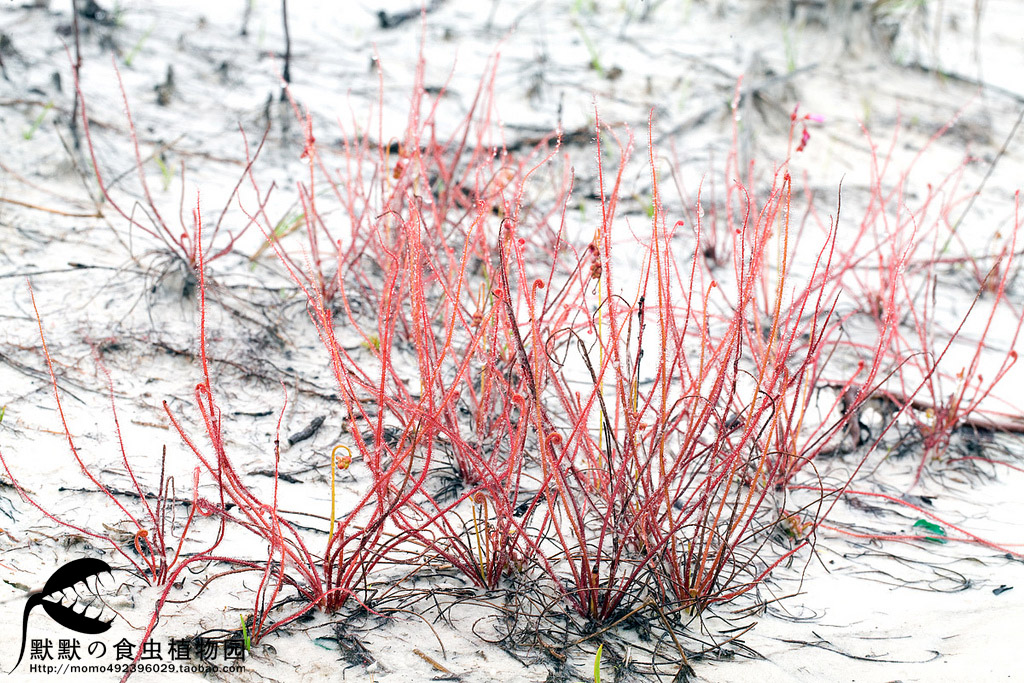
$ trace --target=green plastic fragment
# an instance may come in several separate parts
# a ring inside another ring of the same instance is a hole
[[[938,536],[926,536],[925,540],[936,543],[943,544],[947,542],[945,530],[939,525],[921,518],[912,526],[915,528],[919,528]]]

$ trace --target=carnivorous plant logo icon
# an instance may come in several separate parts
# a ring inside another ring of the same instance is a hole
[[[24,610],[22,642],[18,661],[10,673],[17,669],[24,655],[29,615],[34,607],[42,605],[48,616],[60,625],[77,632],[88,634],[99,634],[108,630],[113,620],[103,621],[95,617],[87,616],[85,611],[99,599],[86,582],[90,578],[103,573],[111,573],[111,568],[102,560],[95,558],[82,558],[70,562],[57,569],[46,582],[42,590],[30,594]],[[82,596],[74,586],[82,583],[91,595]],[[83,602],[82,611],[75,611],[74,607]],[[70,589],[70,595],[66,593]]]

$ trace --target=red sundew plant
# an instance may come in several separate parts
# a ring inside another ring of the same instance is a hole
[[[240,572],[255,572],[261,575],[248,628],[253,644],[319,605],[333,610],[350,598],[381,557],[382,522],[390,508],[386,493],[394,488],[385,476],[374,477],[375,485],[340,523],[337,531],[330,534],[323,560],[311,553],[296,528],[279,514],[277,500],[278,445],[275,439],[275,484],[273,501],[263,501],[246,486],[232,464],[224,445],[222,413],[215,398],[206,351],[206,289],[205,262],[202,247],[202,221],[198,206],[194,213],[197,242],[197,275],[200,318],[199,349],[202,378],[195,388],[195,399],[212,455],[191,437],[165,402],[165,412],[174,428],[201,465],[194,470],[193,492],[189,513],[172,556],[167,555],[169,513],[175,501],[170,500],[172,484],[161,478],[161,489],[155,506],[149,504],[126,456],[123,464],[145,509],[146,518],[140,518],[129,512],[83,461],[65,419],[57,383],[40,321],[40,332],[56,402],[70,450],[87,478],[119,509],[136,529],[132,545],[142,560],[134,558],[112,536],[96,533],[53,516],[18,485],[2,452],[0,461],[24,497],[53,521],[86,536],[105,541],[146,579],[163,587],[142,640],[150,638],[162,610],[183,570],[194,565],[218,561],[233,568],[212,578]],[[266,560],[224,555],[217,552],[229,528],[240,528],[264,540],[269,547]],[[219,520],[217,536],[201,551],[182,554],[182,543],[197,514]],[[299,607],[275,619],[271,617],[287,587],[296,590],[300,598]],[[201,475],[216,483],[217,498],[213,501],[199,495]],[[375,503],[372,513],[354,529],[357,516]],[[121,452],[125,454],[115,407],[113,415]],[[400,472],[400,467],[392,466],[388,473]],[[142,655],[141,647],[135,661]]]
[[[603,622],[644,595],[637,585],[648,573],[656,593],[688,608],[737,595],[732,577],[723,580],[722,572],[736,560],[736,546],[771,526],[754,522],[769,496],[782,459],[773,458],[768,426],[779,418],[775,408],[784,365],[796,335],[772,328],[770,338],[782,337],[774,368],[770,350],[748,370],[744,339],[761,280],[768,237],[784,207],[790,179],[779,174],[784,187],[774,189],[759,216],[746,215],[734,247],[739,299],[725,323],[720,325],[708,303],[719,283],[698,273],[700,254],[695,255],[688,273],[677,268],[671,244],[676,228],[667,229],[654,177],[654,217],[635,299],[607,296],[599,301],[592,323],[599,337],[590,347],[575,333],[540,328],[530,314],[531,338],[546,340],[546,354],[519,354],[529,373],[547,386],[537,388],[533,407],[538,414],[551,414],[540,394],[548,391],[566,418],[565,439],[541,418],[542,452],[546,458],[548,522],[562,551],[560,561],[570,576],[552,575],[578,613]],[[612,250],[612,227],[622,165],[609,192],[602,187],[602,223],[594,240],[600,267],[589,270],[603,292],[616,291]],[[585,394],[573,390],[574,377],[551,357],[578,353],[593,385]],[[753,378],[753,402],[744,404],[742,382]],[[653,376],[648,389],[640,387],[644,365]],[[522,278],[522,256],[517,252],[518,275]],[[628,158],[632,142],[620,150]],[[653,319],[655,342],[647,329]]]
[[[323,564],[311,553],[295,528],[279,516],[277,509],[277,480],[276,475],[274,498],[269,504],[261,500],[245,486],[231,464],[223,444],[221,413],[215,402],[206,353],[205,320],[205,277],[201,268],[199,274],[200,332],[200,356],[203,378],[196,388],[196,400],[214,456],[207,457],[188,435],[168,408],[167,413],[177,431],[218,485],[219,501],[214,508],[222,520],[221,533],[223,537],[224,521],[230,521],[266,540],[270,546],[270,555],[262,566],[264,575],[258,594],[262,603],[257,606],[252,634],[254,641],[300,615],[316,604],[323,604],[330,609],[341,604],[351,595],[355,577],[364,577],[380,557],[372,551],[379,540],[388,503],[385,491],[388,480],[386,476],[375,476],[372,488],[337,526],[329,536]],[[267,614],[284,583],[302,587],[301,592],[312,602],[295,613],[266,627]],[[359,530],[351,528],[358,515],[366,509],[372,510]],[[279,464],[279,451],[275,441],[275,475]],[[196,222],[201,236],[202,224],[197,206]],[[269,598],[264,597],[264,587],[273,583]],[[236,504],[238,512],[228,512],[228,502]],[[288,570],[296,572],[300,580],[289,578]],[[333,574],[335,567],[345,570],[341,575]],[[200,265],[204,264],[200,250]]]
[[[342,168],[332,168],[313,134],[312,119],[291,100],[305,136],[302,158],[307,161],[309,176],[297,188],[303,213],[307,217],[306,242],[300,254],[279,246],[275,249],[291,273],[331,305],[340,291],[353,286],[365,305],[383,306],[379,283],[371,281],[373,273],[387,272],[400,261],[412,235],[420,242],[420,258],[429,258],[432,271],[425,275],[433,283],[439,272],[455,272],[462,254],[448,247],[448,232],[467,222],[479,221],[480,201],[490,209],[500,205],[502,193],[519,171],[520,162],[504,165],[501,148],[489,142],[496,60],[487,69],[463,122],[443,139],[438,139],[436,118],[445,94],[443,88],[430,103],[424,100],[422,57],[418,64],[406,130],[401,140],[384,140],[384,129],[376,127],[378,141],[371,140],[372,122],[351,124],[356,133],[342,135]],[[400,314],[398,330],[404,339],[416,334],[410,317]],[[331,221],[321,207],[330,199],[343,214],[345,221]],[[261,227],[271,241],[280,246],[267,216],[259,215]],[[414,234],[406,230],[402,220],[413,213],[421,218]],[[474,258],[486,264],[487,254],[478,252],[482,245],[471,242],[467,247]],[[351,308],[345,309],[346,319],[362,332],[363,325],[354,320]],[[352,306],[355,295],[338,299]],[[260,188],[250,173],[254,188],[260,195]],[[365,333],[368,344],[376,333]]]
[[[207,457],[205,449],[195,442],[165,404],[165,410],[173,427],[201,464],[193,471],[192,498],[183,524],[174,517],[175,506],[173,478],[162,475],[155,503],[150,503],[127,458],[113,398],[113,383],[105,368],[97,361],[110,386],[114,427],[125,469],[144,512],[140,516],[129,511],[83,460],[68,425],[41,320],[36,311],[44,353],[62,426],[70,451],[85,475],[122,514],[133,531],[126,547],[138,556],[131,555],[122,543],[110,535],[93,532],[52,515],[19,486],[1,452],[0,461],[22,495],[51,520],[88,537],[108,542],[145,580],[163,587],[143,640],[151,634],[176,580],[184,569],[198,563],[223,562],[235,567],[228,572],[260,572],[261,580],[256,592],[250,628],[253,643],[319,604],[339,603],[338,592],[347,594],[350,583],[341,588],[328,576],[325,581],[319,572],[320,565],[293,526],[277,514],[276,479],[274,500],[268,503],[254,495],[237,474],[224,448],[221,412],[216,402],[208,366],[206,345],[207,267],[210,261],[226,255],[251,222],[210,255],[205,252],[214,244],[227,210],[222,211],[209,236],[205,235],[199,208],[192,212],[190,228],[182,218],[180,234],[168,226],[153,198],[143,170],[143,160],[123,85],[118,76],[139,178],[146,204],[129,212],[122,208],[105,182],[98,163],[81,86],[75,82],[82,105],[84,137],[104,199],[131,225],[160,240],[196,276],[200,317],[199,346],[203,377],[195,391],[195,400],[213,455]],[[265,540],[269,548],[266,560],[217,555],[217,551],[229,527],[239,527]],[[183,552],[184,542],[197,516],[218,518],[219,528],[215,538],[198,552]],[[302,607],[275,620],[270,618],[285,586],[297,590],[302,599]],[[210,476],[217,486],[217,500],[212,501],[200,496],[200,478]],[[260,152],[258,148],[228,199],[230,205]],[[332,540],[362,535],[331,535]],[[352,564],[366,571],[369,567],[357,561]],[[145,223],[137,216],[136,210],[148,217]],[[275,473],[278,458],[275,443]]]
[[[158,489],[155,496],[148,493],[138,479],[127,455],[119,421],[112,380],[97,353],[94,359],[97,366],[105,375],[109,390],[113,427],[125,472],[131,482],[132,493],[136,496],[142,509],[134,513],[120,501],[119,494],[103,483],[84,459],[68,423],[57,378],[32,288],[29,283],[29,292],[38,325],[42,350],[61,426],[69,451],[82,473],[117,511],[122,518],[107,528],[128,525],[124,537],[94,531],[52,514],[20,485],[6,458],[0,450],[0,462],[21,496],[54,523],[90,538],[103,542],[128,562],[138,575],[150,585],[167,585],[182,563],[184,545],[198,509],[197,487],[194,481],[192,500],[183,522],[179,520],[176,513],[179,502],[176,498],[174,478],[165,474],[166,449],[164,445]]]
[[[616,208],[632,139],[620,147],[622,163],[609,189],[600,173],[601,222],[591,243],[566,260],[564,206],[571,190],[570,176],[540,226],[555,238],[546,243],[524,238],[535,228],[523,210],[527,181],[549,157],[529,171],[504,156],[474,155],[466,162],[462,178],[474,178],[465,214],[443,212],[446,183],[422,183],[423,178],[450,177],[464,147],[436,141],[433,113],[420,118],[421,83],[395,168],[382,150],[367,175],[382,186],[377,205],[366,196],[357,215],[378,217],[338,245],[339,263],[331,301],[294,256],[278,251],[310,303],[311,316],[327,349],[358,449],[385,486],[389,521],[401,530],[389,546],[426,548],[482,588],[498,587],[505,572],[542,572],[579,615],[603,623],[651,596],[688,610],[737,597],[810,542],[819,512],[786,510],[780,495],[817,456],[840,449],[856,430],[859,407],[876,394],[902,360],[893,350],[906,309],[904,279],[916,242],[897,247],[874,306],[876,337],[852,343],[841,328],[852,314],[836,312],[844,280],[859,265],[848,249],[836,260],[838,214],[828,227],[816,258],[800,273],[790,262],[810,210],[796,235],[791,234],[793,180],[783,164],[763,200],[754,195],[752,167],[744,184],[729,185],[721,253],[731,255],[731,274],[706,257],[699,210],[695,231],[696,252],[687,269],[675,254],[681,223],[668,228],[655,177],[652,231],[632,300],[623,299],[612,252]],[[379,282],[360,276],[377,303],[377,329],[370,333],[354,312],[342,260],[359,240],[359,257],[378,266]],[[372,369],[336,342],[333,306],[341,308],[373,357]],[[311,186],[300,191],[312,199],[315,163],[333,188],[358,186],[360,177],[330,175],[306,125]],[[777,528],[799,525],[798,544],[770,560],[765,549]],[[431,487],[441,452],[454,462],[459,480],[449,492]],[[354,167],[365,173],[371,148],[364,138],[345,142],[345,150],[360,150]],[[399,341],[411,344],[412,383],[401,379]],[[832,388],[820,418],[808,418],[822,388]],[[874,238],[870,209],[853,242]],[[312,226],[327,226],[311,199],[304,204]],[[851,353],[854,361],[835,369],[832,360]],[[513,169],[495,192],[491,188],[504,169]]]
[[[226,201],[225,205],[212,229],[208,230],[206,245],[199,245],[199,230],[195,222],[187,223],[185,217],[185,166],[181,166],[181,196],[179,206],[178,227],[174,227],[164,216],[147,179],[145,168],[147,159],[143,158],[135,125],[120,73],[115,62],[113,66],[116,73],[128,126],[128,136],[131,143],[142,201],[133,199],[131,209],[126,209],[105,178],[98,159],[91,131],[85,96],[78,78],[78,71],[73,69],[78,100],[82,105],[83,136],[102,198],[132,229],[136,228],[160,242],[168,252],[181,261],[188,278],[196,272],[200,248],[208,252],[204,260],[208,263],[230,253],[238,239],[251,227],[251,221],[229,235],[225,243],[214,248],[224,220],[266,139],[266,132]]]
[[[170,574],[142,639],[146,640],[156,627],[159,615],[179,574],[187,567],[195,563],[221,562],[234,568],[212,578],[240,572],[257,572],[261,580],[255,592],[252,616],[247,625],[251,641],[255,643],[318,606],[335,609],[355,595],[368,573],[383,557],[380,541],[391,502],[387,495],[393,489],[386,475],[374,476],[372,487],[334,529],[333,519],[324,556],[313,555],[297,529],[279,514],[277,498],[278,470],[280,460],[278,436],[274,444],[275,469],[273,498],[269,503],[253,493],[238,474],[228,456],[224,441],[222,412],[215,399],[206,350],[206,282],[202,244],[202,218],[197,204],[194,216],[198,241],[197,271],[200,320],[199,335],[199,353],[202,377],[195,390],[195,401],[212,454],[191,437],[165,402],[165,411],[173,427],[200,463],[202,472],[216,483],[218,500],[196,498],[194,505],[201,514],[219,519],[219,533],[207,549],[181,562]],[[268,547],[266,560],[228,556],[216,552],[229,527],[242,529],[263,540]],[[298,607],[276,618],[271,617],[287,588],[295,589],[299,598]],[[400,473],[400,469],[393,466],[387,474]]]
[[[975,353],[948,399],[951,374],[939,364],[965,324],[939,334],[933,305],[916,301],[914,275],[934,280],[938,257],[919,255],[923,236],[937,234],[925,218],[950,188],[933,188],[918,211],[905,208],[905,172],[892,190],[882,183],[889,157],[875,163],[869,207],[851,235],[839,237],[839,213],[825,222],[813,210],[811,193],[794,187],[788,156],[759,190],[752,163],[742,174],[730,153],[725,205],[709,226],[698,204],[693,225],[671,220],[663,206],[650,121],[648,136],[653,211],[644,235],[617,216],[625,169],[635,145],[596,121],[600,218],[589,241],[570,239],[566,210],[575,182],[570,165],[560,166],[556,134],[519,158],[500,145],[492,106],[496,64],[490,65],[469,111],[451,135],[439,135],[441,98],[426,102],[420,58],[405,135],[395,143],[361,133],[345,135],[338,169],[315,139],[313,118],[299,111],[308,176],[297,188],[306,240],[297,250],[281,235],[265,209],[270,191],[260,187],[247,141],[245,178],[256,193],[256,206],[245,209],[306,299],[308,314],[328,357],[348,432],[369,482],[341,516],[332,507],[326,544],[315,549],[277,507],[278,442],[274,439],[274,494],[268,501],[255,494],[235,469],[225,443],[225,426],[207,359],[207,267],[234,245],[212,247],[220,221],[206,237],[198,201],[189,228],[170,230],[149,194],[133,124],[128,120],[149,222],[117,207],[96,166],[102,193],[123,219],[158,239],[194,270],[198,293],[200,378],[193,393],[203,439],[195,437],[165,403],[168,420],[197,461],[190,512],[173,553],[166,552],[170,487],[162,482],[156,507],[148,503],[125,457],[123,461],[146,513],[134,517],[82,462],[65,421],[70,450],[85,473],[133,524],[136,559],[112,539],[49,518],[109,543],[146,577],[164,586],[145,634],[148,639],[181,571],[198,563],[217,562],[260,577],[247,627],[255,643],[316,607],[335,612],[353,600],[372,610],[371,572],[392,561],[419,568],[448,565],[482,590],[501,588],[515,575],[554,592],[581,620],[606,626],[648,607],[673,622],[744,594],[811,543],[840,495],[873,495],[852,487],[825,487],[816,481],[816,459],[858,445],[858,410],[873,396],[896,398],[901,408],[883,424],[882,434],[906,413],[926,440],[926,458],[940,450],[1017,358],[1013,351],[989,380],[977,378],[982,348],[1009,285],[1017,231],[982,283],[993,303]],[[183,554],[181,544],[197,513],[218,521],[217,534],[199,553]],[[266,545],[266,557],[230,557],[219,548],[231,530],[241,530]],[[822,226],[820,243],[808,263],[797,264],[797,245],[816,221]],[[842,326],[857,315],[873,321],[873,332],[851,340]],[[820,498],[795,510],[786,506],[789,491],[817,492]],[[553,189],[545,199],[530,201],[536,177],[549,172]],[[619,168],[605,178],[606,139],[618,145]],[[45,338],[44,351],[62,421],[63,411]],[[806,119],[793,114],[788,154],[794,154],[795,131]],[[625,247],[641,261],[635,270],[618,257]],[[857,470],[883,438],[872,434]],[[809,204],[797,229],[793,200]],[[844,289],[854,291],[854,311],[845,311]],[[918,412],[927,402],[936,418],[927,423]],[[284,608],[285,592],[296,592],[299,604]],[[200,485],[213,483],[214,497],[199,496]],[[87,146],[96,162],[83,105]],[[363,343],[346,347],[342,331]],[[810,143],[801,133],[796,152]]]
[[[424,114],[421,61],[404,141],[397,146],[399,158],[393,162],[382,143],[373,152],[365,137],[345,141],[346,170],[332,174],[314,140],[311,121],[306,116],[304,157],[310,166],[309,185],[300,186],[309,232],[321,231],[337,243],[337,272],[328,284],[308,252],[302,261],[274,241],[275,250],[309,300],[311,318],[328,352],[355,442],[379,487],[377,492],[390,520],[402,531],[399,541],[429,548],[483,587],[495,587],[509,563],[515,560],[522,524],[516,520],[528,421],[510,417],[525,408],[524,379],[508,377],[515,360],[501,306],[495,305],[498,282],[494,239],[503,216],[520,209],[509,197],[521,198],[524,179],[549,160],[538,145],[539,162],[527,158],[516,161],[483,143],[490,121],[493,68],[484,80],[473,107],[456,133],[439,142],[435,120],[439,97]],[[337,240],[314,197],[316,182],[326,182],[354,225],[346,241]],[[427,492],[424,482],[440,452],[453,462],[460,490]],[[342,311],[349,325],[356,329],[373,361],[366,363],[339,344],[335,335],[335,310]],[[418,382],[408,383],[399,378],[401,358],[396,350],[407,343]],[[353,311],[368,291],[377,308],[376,330]],[[368,182],[381,186],[376,196],[348,189]],[[325,566],[343,566],[342,556],[328,552]],[[552,213],[538,215],[537,229],[558,232],[545,227]],[[359,267],[369,263],[375,267],[376,281]],[[316,238],[309,237],[309,249],[317,249]]]
[[[919,307],[908,307],[915,335],[908,340],[908,346],[925,350],[901,368],[900,379],[902,386],[920,381],[921,390],[915,390],[908,414],[920,436],[923,452],[913,483],[918,482],[928,461],[943,457],[953,431],[969,422],[982,426],[995,425],[1003,429],[1014,428],[1012,412],[1003,416],[989,408],[982,411],[982,404],[1017,361],[1016,343],[1024,323],[1024,311],[1014,311],[1005,296],[1016,250],[1019,216],[1015,215],[1014,229],[1009,242],[999,253],[967,312],[953,331],[944,330],[937,321],[934,294],[938,286],[936,272],[931,272],[926,280],[932,294]],[[1012,326],[1005,357],[988,378],[981,371],[981,363],[988,346],[989,337],[999,315]],[[950,362],[943,364],[953,345],[961,341],[968,320],[972,320],[971,342],[976,345],[967,362],[954,372],[949,371]],[[988,314],[980,322],[972,314],[983,298]],[[1015,213],[1019,211],[1019,191],[1015,198]]]
[[[878,387],[862,380],[841,390],[839,398],[853,390],[857,395],[877,394],[895,403],[898,410],[914,425],[925,451],[913,483],[919,480],[926,462],[942,455],[953,431],[965,424],[1015,429],[1010,406],[1002,416],[983,403],[1017,359],[1014,347],[1024,320],[1024,315],[1012,306],[1005,295],[1014,258],[1019,221],[1015,218],[1008,244],[987,257],[972,256],[957,237],[950,215],[968,199],[960,192],[967,161],[936,184],[929,184],[923,197],[912,204],[906,193],[907,180],[924,151],[948,129],[948,125],[937,131],[893,182],[889,179],[899,131],[882,157],[868,135],[872,159],[869,204],[850,243],[842,248],[834,270],[835,292],[854,301],[857,311],[842,314],[845,321],[860,314],[876,321],[880,344],[857,353],[863,358],[885,357]],[[987,274],[979,276],[979,288],[965,315],[940,320],[937,299],[941,268],[961,263],[978,273],[981,261],[989,264]],[[987,378],[978,372],[996,318],[1011,325],[1006,356]],[[954,347],[975,346],[963,366],[953,367]],[[949,246],[957,240],[966,255],[949,254]],[[963,333],[969,319],[976,323],[969,342]],[[843,342],[846,349],[855,349],[854,344]],[[975,313],[979,307],[988,313]]]

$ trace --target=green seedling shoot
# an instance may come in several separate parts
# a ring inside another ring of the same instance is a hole
[[[299,213],[295,214],[289,213],[278,222],[267,239],[250,258],[251,267],[255,268],[255,263],[259,258],[273,242],[299,229],[305,223],[305,213]]]
[[[644,197],[638,194],[633,195],[634,200],[644,208],[647,218],[653,218],[655,213],[655,207],[653,201],[653,197],[651,196]]]
[[[124,62],[126,66],[131,67],[133,60],[137,56],[146,40],[147,40],[154,31],[156,27],[156,23],[154,23],[139,39],[125,57]]]
[[[115,27],[120,28],[124,26],[123,14],[124,10],[119,2],[115,2],[111,15]]]
[[[33,122],[29,129],[23,133],[23,138],[30,141],[43,122],[47,114],[54,106],[52,99],[45,105],[43,110],[37,118]]]
[[[574,24],[578,31],[591,58],[590,67],[602,77],[604,77],[605,73],[600,61],[600,58],[595,46],[589,38],[582,25],[579,21],[573,21]]]
[[[600,674],[600,666],[603,649],[603,643],[598,647],[595,658],[594,671],[594,679],[595,683],[600,683],[601,679]]]
[[[251,647],[251,640],[247,630],[246,620],[244,615],[240,615],[241,627],[245,648],[246,651],[250,651]]]
[[[2,406],[0,406],[0,423],[2,423],[5,413],[6,409],[6,405]]]
[[[162,187],[163,191],[167,191],[173,178],[173,172],[168,164],[166,163],[161,154],[158,154],[153,157],[161,172],[162,182]]]

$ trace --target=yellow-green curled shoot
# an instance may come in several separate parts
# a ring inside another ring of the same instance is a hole
[[[332,450],[331,459],[331,508],[330,515],[329,544],[333,538],[335,519],[335,506],[336,502],[335,483],[335,476],[336,468],[347,469],[351,462],[352,457],[351,450],[345,445],[340,444]],[[342,449],[348,454],[343,457],[340,466],[337,462],[337,452]]]

